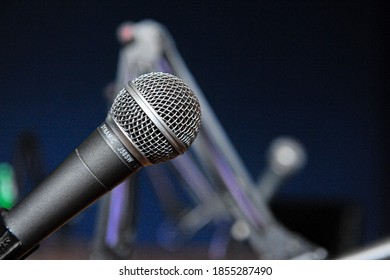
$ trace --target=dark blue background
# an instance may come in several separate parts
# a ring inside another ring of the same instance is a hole
[[[178,48],[215,111],[252,175],[255,179],[265,165],[264,154],[270,141],[280,135],[291,135],[302,141],[307,149],[309,159],[307,167],[278,196],[283,199],[317,201],[353,201],[361,205],[364,212],[363,232],[365,243],[390,233],[388,221],[390,192],[388,188],[388,139],[385,133],[388,102],[386,40],[386,3],[378,1],[217,1],[0,1],[0,92],[1,96],[0,161],[11,161],[17,135],[24,129],[34,130],[40,135],[47,172],[52,170],[104,120],[107,108],[102,94],[104,87],[115,78],[119,46],[115,33],[117,26],[124,21],[151,18],[165,25],[174,37]],[[161,216],[152,192],[145,189],[140,203],[145,217],[143,239],[152,241],[154,235],[145,228],[154,225]],[[91,221],[81,232],[91,234]]]

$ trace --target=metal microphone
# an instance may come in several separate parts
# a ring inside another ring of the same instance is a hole
[[[139,170],[143,166],[161,163],[172,159],[185,152],[195,139],[200,127],[201,117],[199,101],[191,89],[180,79],[170,74],[158,72],[143,75],[130,82],[123,88],[115,99],[106,119],[79,147],[75,149],[59,167],[31,193],[11,210],[5,211],[0,219],[0,259],[19,259],[31,251],[40,242],[93,202],[116,186],[122,181]]]

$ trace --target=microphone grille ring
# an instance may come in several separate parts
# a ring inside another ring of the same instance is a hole
[[[192,90],[180,79],[170,74],[157,72],[143,75],[133,80],[132,83],[157,113],[160,118],[164,121],[182,143],[188,148],[194,140],[200,128],[201,115],[199,102]],[[134,144],[148,159],[153,164],[163,162],[174,158],[179,155],[166,138],[132,97],[126,89],[122,89],[116,98],[111,108],[110,113],[118,125],[123,129]]]

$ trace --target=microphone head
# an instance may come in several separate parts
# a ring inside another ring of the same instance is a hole
[[[115,99],[109,113],[113,120],[121,129],[134,147],[147,162],[139,161],[145,165],[161,163],[174,158],[187,150],[195,139],[200,128],[201,120],[201,113],[199,101],[193,92],[182,80],[171,74],[158,72],[153,72],[141,76],[128,83],[120,92]]]

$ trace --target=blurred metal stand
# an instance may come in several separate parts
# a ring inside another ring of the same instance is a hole
[[[253,195],[255,185],[239,156],[223,129],[201,90],[186,66],[175,46],[174,42],[169,33],[165,30],[166,56],[175,74],[182,78],[196,93],[202,106],[202,130],[192,148],[205,169],[213,171],[209,175],[214,177],[212,181],[217,182],[219,197],[225,200],[226,209],[236,222],[242,225],[246,224],[248,228],[243,231],[249,232],[247,237],[250,244],[260,258],[273,259],[305,258],[314,259],[321,259],[326,257],[325,250],[309,243],[301,237],[290,232],[276,221],[262,197]]]
[[[292,233],[281,225],[273,216],[266,202],[244,165],[192,75],[189,71],[176,48],[174,41],[164,26],[151,20],[146,20],[138,23],[125,23],[119,27],[120,38],[127,38],[127,44],[122,48],[118,65],[116,85],[121,86],[130,78],[137,76],[142,72],[157,71],[171,72],[185,81],[196,94],[201,104],[202,112],[202,127],[189,152],[172,161],[167,165],[156,166],[150,169],[170,167],[176,176],[180,177],[197,206],[185,212],[177,210],[173,217],[176,222],[171,229],[176,232],[168,243],[173,244],[189,238],[205,225],[211,222],[224,226],[229,223],[231,231],[227,234],[239,241],[247,241],[259,259],[291,259],[295,258],[314,259],[320,259],[325,258],[326,254],[325,250],[308,242],[304,238]],[[221,238],[210,245],[210,258],[223,258],[227,248],[217,248],[216,243],[220,246],[227,246],[227,242],[221,242],[227,237],[220,234]],[[113,222],[109,220],[99,229],[98,242],[102,243],[102,237]],[[169,180],[159,173],[158,184],[163,186],[169,185]],[[107,205],[101,214],[99,219],[107,220]],[[164,189],[165,192],[174,193],[168,189]],[[149,173],[152,177],[157,174]]]

